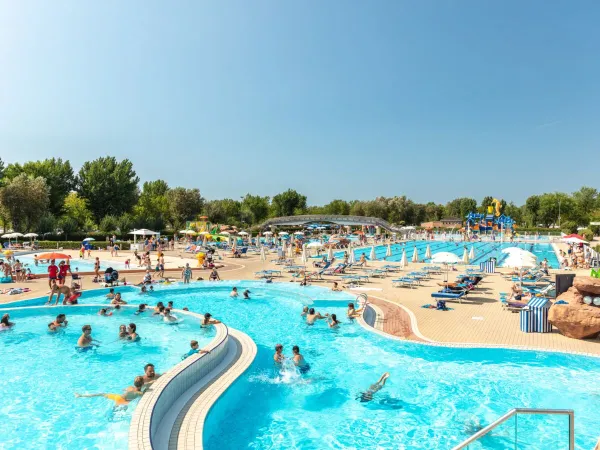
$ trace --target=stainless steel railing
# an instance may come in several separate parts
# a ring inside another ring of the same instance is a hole
[[[454,450],[460,450],[465,448],[472,444],[512,417],[520,414],[535,415],[569,415],[569,450],[575,450],[574,419],[574,410],[550,409],[539,409],[515,408],[499,418],[464,441],[451,449]],[[517,447],[517,438],[515,435],[515,450]]]

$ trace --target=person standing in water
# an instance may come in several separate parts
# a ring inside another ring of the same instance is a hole
[[[310,366],[306,361],[303,356],[300,352],[299,346],[295,345],[292,350],[293,352],[293,360],[295,365],[299,370],[301,374],[305,374],[306,373],[310,370]]]
[[[306,323],[309,325],[314,325],[315,321],[319,319],[324,319],[330,315],[327,314],[324,316],[319,313],[321,312],[315,312],[315,308],[310,308],[307,315],[306,316]]]
[[[82,328],[82,334],[79,338],[77,344],[79,348],[88,348],[98,343],[91,335],[92,330],[91,325],[84,325]]]
[[[331,314],[330,318],[329,319],[328,324],[330,328],[338,328],[340,323],[337,319],[337,318],[336,314]]]
[[[281,344],[277,344],[275,347],[275,353],[273,357],[275,363],[282,363],[285,358],[285,357],[282,352],[283,350],[283,345]]]

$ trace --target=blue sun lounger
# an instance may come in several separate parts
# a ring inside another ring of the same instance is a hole
[[[415,280],[411,278],[407,277],[403,277],[396,279],[392,280],[392,285],[395,287],[409,287],[411,288],[416,287],[417,284]]]
[[[347,275],[342,277],[341,278],[341,279],[347,282],[354,282],[358,284],[362,282],[368,282],[370,278],[366,275]]]
[[[461,302],[462,304],[462,298],[466,295],[466,291],[454,292],[438,291],[440,292],[435,292],[431,294],[432,299],[433,298],[438,298],[448,300],[458,300],[460,304]]]

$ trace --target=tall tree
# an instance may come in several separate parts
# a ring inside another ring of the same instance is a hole
[[[88,207],[87,202],[75,192],[72,192],[65,198],[63,207],[64,215],[69,217],[76,221],[78,229],[85,230],[92,228],[92,214]]]
[[[263,222],[268,217],[270,204],[268,196],[264,197],[247,194],[243,199],[241,204],[242,216],[247,223],[257,224]]]
[[[584,222],[588,222],[592,212],[597,208],[600,207],[600,197],[597,189],[585,186],[573,193],[573,199],[575,202],[579,215]],[[587,223],[579,223],[582,225],[587,225]]]
[[[232,199],[223,199],[221,200],[214,200],[206,203],[205,208],[205,213],[209,218],[211,222],[215,223],[239,225],[242,225],[242,210],[240,202]]]
[[[540,196],[536,195],[531,195],[533,196],[528,197],[525,204],[525,209],[531,221],[531,226],[537,226],[539,221],[540,205]]]
[[[127,159],[118,162],[115,157],[102,157],[92,161],[85,162],[79,172],[77,182],[77,189],[81,197],[86,199],[96,221],[99,222],[104,216],[109,214],[117,216],[130,211],[136,203],[139,194],[138,185],[139,180],[133,168],[133,164]]]
[[[490,206],[492,206],[493,197],[491,196],[487,196],[483,198],[479,208],[479,212],[483,214],[487,213],[487,208]]]
[[[347,201],[339,199],[335,199],[330,202],[323,207],[324,211],[324,214],[339,215],[348,215],[350,212],[350,205]]]
[[[298,192],[292,189],[288,189],[288,190],[273,197],[271,207],[272,211],[272,215],[277,217],[284,216],[290,216],[296,214],[301,214],[306,211],[307,203],[307,197],[298,193]]]
[[[193,219],[202,211],[204,200],[201,195],[199,189],[188,189],[181,187],[177,187],[168,191],[166,195],[169,203],[169,220],[174,229],[179,229],[185,225],[186,220]]]
[[[134,209],[135,219],[135,223],[140,225],[140,227],[147,227],[153,229],[163,229],[169,218],[170,211],[167,196],[169,188],[166,182],[162,180],[157,180],[149,182],[143,182],[142,190],[137,204]]]
[[[7,179],[13,179],[17,176],[23,173],[33,178],[38,177],[44,178],[49,189],[49,209],[51,213],[57,215],[61,213],[65,198],[75,187],[75,174],[69,161],[64,161],[60,158],[52,158],[41,161],[29,161],[21,165],[19,163],[11,164],[5,169],[5,175]]]
[[[24,174],[17,176],[0,189],[0,203],[7,213],[15,231],[30,231],[34,230],[42,215],[47,211],[49,200],[49,189],[44,178],[40,177],[32,178]]]

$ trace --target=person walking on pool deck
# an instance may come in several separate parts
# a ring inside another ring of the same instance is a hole
[[[184,284],[189,284],[192,276],[192,270],[188,263],[186,263],[186,265],[182,272],[182,276]]]
[[[131,401],[143,395],[142,388],[144,385],[144,378],[141,376],[137,376],[134,380],[133,386],[127,387],[122,394],[99,393],[95,394],[81,394],[75,393],[75,397],[82,398],[103,397],[114,401],[117,406],[127,405]]]

